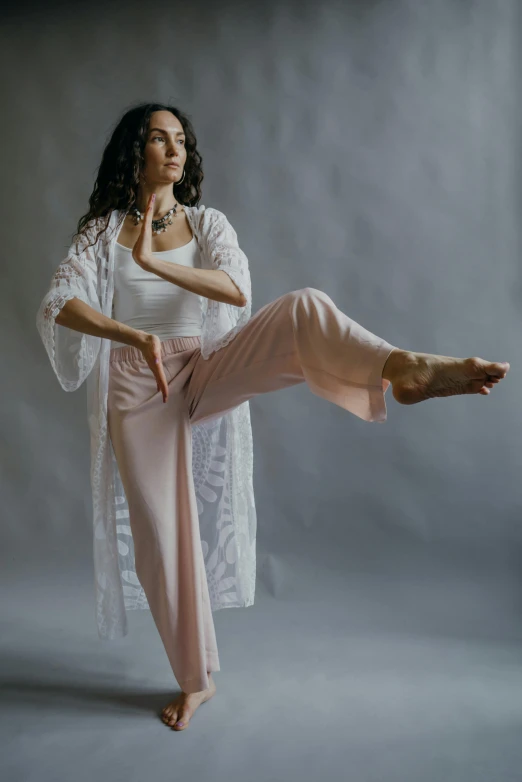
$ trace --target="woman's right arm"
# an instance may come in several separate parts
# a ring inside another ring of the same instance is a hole
[[[143,331],[135,329],[102,314],[78,298],[71,298],[64,305],[56,317],[56,323],[79,332],[120,342],[141,349],[151,335]]]
[[[86,334],[120,342],[139,349],[155,377],[158,390],[162,392],[164,403],[168,397],[168,385],[161,359],[161,342],[158,336],[134,328],[108,317],[97,311],[79,298],[74,297],[66,301],[54,320],[59,325]]]

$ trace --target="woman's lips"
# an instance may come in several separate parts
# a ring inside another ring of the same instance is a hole
[[[179,166],[179,164],[166,164],[168,168],[169,167],[178,168]]]

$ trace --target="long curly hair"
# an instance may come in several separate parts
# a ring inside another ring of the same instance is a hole
[[[178,118],[185,133],[185,145],[187,156],[184,171],[185,175],[181,183],[172,186],[177,201],[184,205],[191,206],[197,205],[201,198],[201,183],[203,179],[202,158],[197,149],[197,140],[192,124],[187,115],[173,105],[157,103],[141,103],[126,111],[116,124],[104,149],[93,191],[89,199],[89,211],[80,218],[73,239],[78,244],[88,224],[94,219],[107,216],[106,221],[91,244],[95,244],[98,238],[108,227],[111,211],[115,209],[127,211],[136,204],[140,177],[145,165],[144,151],[147,139],[150,118],[152,113],[158,111],[168,111]]]

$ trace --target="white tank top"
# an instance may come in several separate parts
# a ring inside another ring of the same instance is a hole
[[[181,336],[201,336],[202,325],[201,304],[201,297],[141,268],[132,257],[133,250],[115,242],[113,319],[139,330],[156,334],[161,340]],[[190,242],[178,248],[152,253],[162,260],[196,268],[202,268],[198,244],[194,236]],[[111,340],[111,348],[123,346],[125,344]]]

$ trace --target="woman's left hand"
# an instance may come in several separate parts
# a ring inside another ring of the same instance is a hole
[[[149,198],[140,234],[132,250],[132,256],[136,263],[142,268],[147,268],[153,258],[152,253],[152,218],[155,196],[154,192]]]

